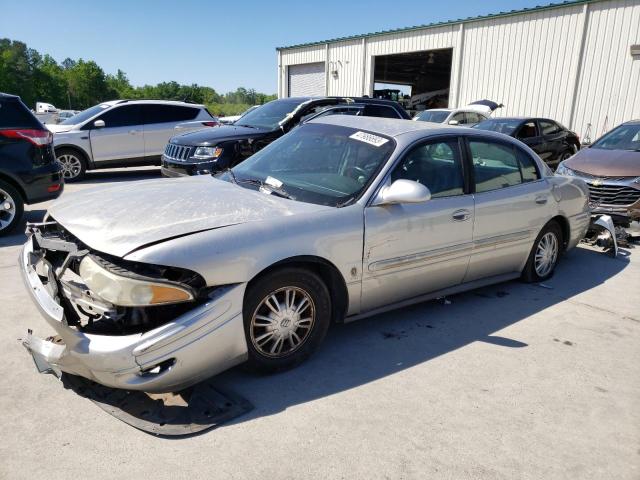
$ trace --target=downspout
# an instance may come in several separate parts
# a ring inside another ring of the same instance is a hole
[[[361,96],[368,95],[368,90],[366,87],[366,74],[367,70],[366,66],[367,60],[366,45],[367,47],[366,38],[368,37],[363,37],[362,40],[362,77]]]
[[[570,129],[576,131],[574,124],[576,107],[578,92],[578,88],[583,68],[586,37],[588,27],[589,13],[589,3],[585,3],[583,6],[583,22],[581,36],[581,40],[577,65],[573,82],[573,90],[569,120],[568,124]]]
[[[283,76],[281,58],[281,50],[277,50],[278,70],[278,77],[277,81],[278,91],[278,98],[283,98],[282,86],[283,84]]]
[[[329,96],[329,45],[327,42],[325,45],[325,96]]]
[[[464,23],[460,23],[458,34],[457,45],[456,80],[455,100],[455,104],[453,106],[451,100],[449,103],[449,108],[457,108],[460,103],[461,88],[462,74],[463,54],[464,44]]]

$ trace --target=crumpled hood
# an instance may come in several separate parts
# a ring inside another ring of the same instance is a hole
[[[221,126],[212,127],[197,131],[176,136],[171,139],[171,143],[182,145],[197,146],[215,146],[221,142],[239,140],[251,138],[258,138],[264,136],[268,131],[260,129],[233,125],[219,125]]]
[[[146,245],[196,232],[255,221],[260,221],[298,214],[306,214],[332,208],[289,200],[252,190],[207,176],[191,177],[134,182],[124,185],[100,187],[64,196],[52,206],[48,213],[66,229],[88,246],[101,252],[121,257]]]
[[[636,152],[624,150],[612,150],[593,148],[586,148],[581,150],[569,159],[565,161],[565,165],[569,168],[594,176],[611,177],[631,177],[640,176],[640,152]]]

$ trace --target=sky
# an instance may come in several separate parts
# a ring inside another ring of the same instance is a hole
[[[240,1],[168,0],[46,1],[21,2],[0,0],[0,36],[22,41],[42,53],[48,53],[60,62],[66,58],[94,60],[109,74],[123,69],[134,86],[174,80],[185,85],[194,83],[212,87],[221,94],[241,86],[269,94],[277,91],[277,47],[480,15],[550,3],[543,0],[421,0],[366,1],[356,0]]]

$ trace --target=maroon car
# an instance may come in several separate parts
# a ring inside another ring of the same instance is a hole
[[[628,224],[630,220],[640,220],[640,120],[634,120],[622,124],[610,131],[595,142],[588,148],[583,149],[559,165],[556,174],[582,178],[588,184],[592,211],[595,214],[610,214],[616,224]]]

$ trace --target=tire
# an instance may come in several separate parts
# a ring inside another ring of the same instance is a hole
[[[560,225],[555,221],[549,221],[543,228],[536,239],[522,273],[522,279],[526,282],[531,283],[543,281],[552,276],[562,251],[563,241],[562,231]],[[550,253],[544,253],[541,249],[545,250]]]
[[[329,327],[331,316],[331,302],[328,288],[317,275],[307,270],[299,268],[284,268],[265,275],[249,287],[245,295],[243,311],[244,330],[248,348],[248,368],[265,373],[271,373],[292,368],[305,360],[316,351],[324,338]],[[293,308],[284,308],[289,303]]]
[[[558,163],[562,162],[573,156],[574,153],[573,148],[563,152],[559,157],[558,159]]]
[[[12,231],[21,220],[24,212],[24,200],[18,191],[11,185],[1,180],[0,181],[0,236],[6,235]]]
[[[62,174],[65,182],[72,183],[81,180],[85,175],[87,168],[87,162],[85,156],[76,150],[69,148],[63,148],[56,151],[56,158],[63,168]]]

